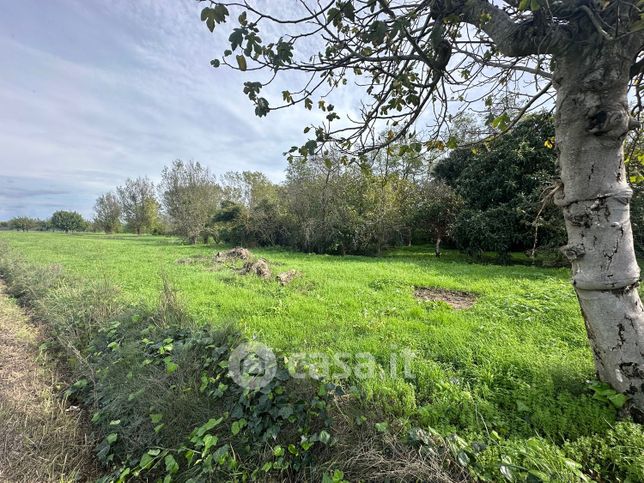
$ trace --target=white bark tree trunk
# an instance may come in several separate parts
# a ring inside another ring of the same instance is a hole
[[[630,67],[633,61],[623,47],[602,46],[584,49],[581,43],[576,47],[571,47],[564,56],[555,58],[555,85],[557,89],[556,134],[562,185],[555,202],[563,208],[568,235],[568,245],[561,249],[572,262],[572,281],[578,297],[595,361],[598,377],[617,390],[630,396],[636,419],[644,417],[644,309],[638,293],[640,272],[635,255],[629,210],[629,204],[632,193],[627,181],[623,157],[623,141],[628,130],[634,127],[628,112],[627,93]]]

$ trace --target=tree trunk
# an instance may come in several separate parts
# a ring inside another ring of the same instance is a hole
[[[441,255],[440,244],[441,246],[441,238],[439,237],[437,237],[435,243],[435,255],[436,257],[440,257]]]
[[[623,157],[623,143],[626,133],[635,126],[629,115],[627,100],[629,68],[634,59],[624,54],[625,48],[607,43],[603,46],[579,44],[570,48],[566,55],[555,59],[554,83],[557,88],[556,144],[558,148],[562,184],[555,201],[563,209],[569,242],[562,250],[572,263],[572,282],[576,291],[593,353],[598,377],[618,391],[630,396],[635,416],[640,419],[644,414],[644,309],[638,293],[640,273],[635,256],[629,209],[632,192],[627,181]]]

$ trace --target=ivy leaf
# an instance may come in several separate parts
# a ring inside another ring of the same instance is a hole
[[[172,455],[168,454],[165,458],[164,460],[166,468],[166,472],[172,474],[176,473],[179,469],[179,465],[175,459]]]
[[[319,441],[326,445],[327,444],[330,442],[331,436],[327,431],[323,430],[319,433]]]
[[[622,408],[628,399],[629,398],[625,395],[620,393],[615,394],[608,397],[609,401],[617,408]]]
[[[166,372],[170,375],[174,373],[178,368],[178,366],[174,361],[173,362],[171,357],[165,357],[164,361],[166,368]]]
[[[233,435],[237,435],[246,425],[246,420],[244,419],[239,419],[241,420],[234,421],[231,426],[231,432]]]

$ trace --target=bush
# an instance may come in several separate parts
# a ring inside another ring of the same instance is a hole
[[[620,422],[604,434],[598,434],[591,437],[583,437],[573,442],[566,444],[564,448],[569,457],[581,462],[586,471],[593,477],[603,481],[626,482],[644,481],[644,431],[641,425],[627,422]]]

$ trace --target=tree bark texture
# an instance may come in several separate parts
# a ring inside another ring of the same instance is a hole
[[[632,192],[627,181],[623,153],[623,142],[627,132],[635,126],[629,115],[627,96],[630,67],[633,61],[623,47],[606,42],[602,47],[578,45],[567,49],[566,53],[555,57],[555,85],[557,89],[556,142],[558,149],[562,184],[555,201],[563,209],[569,242],[562,250],[572,263],[572,279],[582,311],[599,378],[630,397],[636,418],[644,416],[644,310],[638,291],[640,272],[635,255],[629,209]]]

